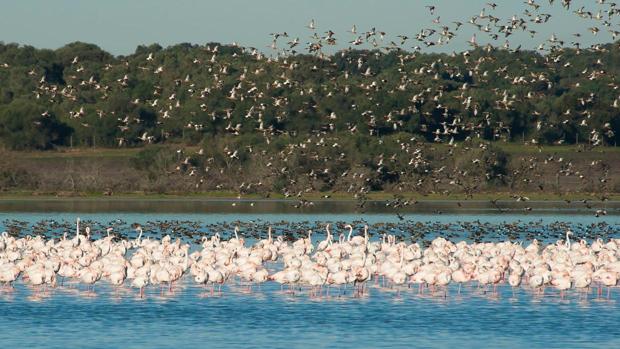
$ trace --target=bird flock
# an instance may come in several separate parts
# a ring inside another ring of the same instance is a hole
[[[291,37],[285,32],[272,32],[271,55],[253,47],[206,45],[182,62],[163,51],[137,53],[132,60],[122,58],[98,65],[85,57],[74,56],[63,70],[63,84],[49,79],[48,68],[30,66],[26,76],[37,81],[30,97],[47,108],[36,123],[45,126],[47,119],[69,109],[66,120],[84,136],[103,125],[115,125],[113,133],[119,147],[210,137],[214,133],[235,139],[251,133],[259,139],[258,145],[226,142],[212,146],[178,150],[177,163],[159,172],[181,174],[199,190],[234,190],[244,194],[276,189],[287,197],[300,197],[325,187],[363,197],[382,183],[395,183],[393,190],[445,194],[459,192],[471,195],[488,182],[510,183],[511,189],[545,191],[554,181],[543,180],[553,174],[602,193],[613,191],[610,175],[614,167],[603,158],[579,165],[559,155],[521,157],[519,166],[507,172],[495,169],[501,162],[489,143],[472,141],[486,138],[515,141],[514,120],[524,104],[533,107],[532,115],[523,115],[525,123],[535,123],[535,136],[522,142],[536,147],[544,134],[556,144],[580,142],[579,138],[567,140],[566,131],[587,135],[580,141],[591,147],[613,144],[616,115],[620,101],[617,79],[613,73],[616,44],[582,48],[581,42],[607,35],[613,41],[618,36],[616,3],[600,0],[576,8],[572,1],[526,1],[521,13],[505,19],[495,14],[503,4],[489,3],[468,20],[443,23],[440,5],[429,5],[424,9],[434,19],[415,35],[400,34],[393,36],[379,29],[360,30],[355,24],[346,34],[353,40],[340,39],[334,30],[321,31],[315,19],[308,23],[309,41]],[[581,20],[592,24],[588,32],[542,37],[537,28],[553,20],[549,8],[560,6]],[[535,55],[517,58],[501,68],[493,66],[499,54],[521,52],[509,42],[510,38],[525,32],[533,41],[540,40]],[[373,138],[382,150],[365,163],[350,157],[350,138],[362,133]],[[444,47],[460,36],[467,26],[476,32],[467,42],[472,50],[446,55],[422,57],[421,52],[430,47]],[[147,91],[118,108],[107,103],[142,83]],[[398,74],[394,79],[375,67],[376,62],[392,54]],[[553,103],[567,108],[549,110],[543,101],[570,91],[574,109],[564,100]],[[593,53],[600,57],[573,72],[574,59]],[[275,153],[261,147],[284,138],[291,142]],[[308,132],[296,129],[303,119],[316,119],[319,125]],[[345,41],[350,47],[334,55],[326,54],[325,49]],[[252,159],[260,171],[240,171],[246,159]],[[277,187],[252,175],[261,172],[261,177],[283,182]],[[312,59],[296,55],[303,44]],[[571,70],[570,76],[559,82],[557,74]],[[488,83],[502,81],[502,87],[490,89]],[[86,137],[93,146],[97,143],[95,135]],[[600,86],[600,91],[593,91],[585,84]],[[385,94],[401,102],[388,103]],[[384,113],[385,104],[395,106]]]
[[[355,297],[367,295],[373,290],[396,292],[398,298],[403,290],[441,297],[449,297],[449,285],[458,285],[457,293],[461,294],[463,285],[472,293],[496,294],[498,287],[522,288],[535,295],[540,295],[550,288],[563,299],[569,290],[584,299],[593,289],[600,298],[606,286],[608,299],[612,288],[617,286],[620,275],[620,239],[596,239],[590,244],[584,240],[571,241],[572,231],[566,231],[565,238],[546,245],[534,239],[527,245],[507,241],[481,243],[453,242],[438,236],[426,247],[397,240],[396,236],[385,234],[379,239],[371,239],[367,224],[360,232],[350,225],[343,226],[348,232],[334,236],[328,223],[323,239],[314,239],[310,229],[306,236],[289,242],[281,236],[274,237],[269,227],[266,239],[257,239],[249,245],[236,228],[231,239],[222,240],[219,234],[203,236],[200,243],[192,245],[166,235],[160,239],[143,238],[142,227],[136,227],[138,235],[133,239],[114,239],[109,227],[106,232],[108,237],[92,240],[89,226],[81,232],[78,218],[74,237],[69,238],[66,232],[61,239],[46,239],[40,236],[17,238],[4,233],[0,236],[0,282],[4,285],[0,292],[12,291],[12,285],[20,280],[37,292],[46,292],[57,287],[84,287],[90,292],[95,292],[95,284],[106,283],[117,289],[129,286],[136,289],[142,299],[148,287],[170,294],[186,280],[220,295],[223,286],[251,288],[267,282],[280,283],[282,292],[304,294],[314,298],[342,296],[348,287]]]

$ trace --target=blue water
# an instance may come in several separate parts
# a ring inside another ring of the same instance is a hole
[[[587,298],[573,291],[562,301],[551,288],[541,297],[523,289],[513,292],[509,286],[499,287],[497,293],[485,292],[475,287],[464,287],[459,296],[456,286],[451,286],[446,298],[442,293],[419,295],[417,288],[403,288],[400,293],[371,284],[369,295],[355,298],[349,289],[344,295],[332,288],[329,298],[311,299],[304,293],[290,294],[280,292],[280,286],[268,283],[250,293],[242,286],[225,286],[220,295],[196,286],[187,277],[172,294],[153,288],[148,289],[145,299],[138,298],[136,291],[127,287],[116,290],[99,282],[92,294],[78,285],[68,285],[44,292],[34,291],[19,281],[13,290],[0,288],[0,348],[186,348],[205,347],[224,348],[496,348],[620,348],[620,289],[612,290],[610,300],[591,292]],[[386,222],[396,224],[402,221],[393,215],[362,215],[348,214],[328,215],[158,214],[154,215],[125,213],[82,214],[82,220],[101,222],[105,225],[118,219],[124,221],[118,230],[129,229],[131,223],[147,224],[154,221],[174,220],[198,222],[199,229],[205,233],[223,229],[215,222],[248,221],[277,223],[283,221],[320,226],[317,222],[354,221],[364,219],[371,224]],[[531,221],[544,230],[562,222],[583,230],[606,231],[613,236],[619,234],[620,216],[608,216],[603,219],[586,215],[407,215],[404,221],[454,223],[478,221],[492,225],[520,221],[524,227]],[[31,224],[42,220],[73,221],[76,213],[0,213],[1,229],[14,219]]]

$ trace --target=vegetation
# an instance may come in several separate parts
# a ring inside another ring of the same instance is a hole
[[[402,51],[344,51],[326,58],[300,54],[274,60],[242,48],[215,44],[201,46],[182,44],[164,49],[158,45],[138,47],[133,55],[114,57],[95,45],[76,42],[54,51],[13,44],[0,44],[0,136],[5,147],[12,149],[48,149],[60,146],[140,146],[147,142],[198,144],[215,136],[256,134],[260,124],[273,138],[285,134],[307,134],[325,131],[341,132],[351,130],[380,137],[400,132],[418,135],[431,142],[450,125],[458,126],[458,133],[452,135],[457,141],[471,136],[489,140],[522,141],[526,139],[546,144],[587,142],[592,140],[591,130],[598,131],[601,144],[615,145],[618,141],[620,125],[616,79],[620,70],[620,49],[616,43],[590,50],[560,49],[543,56],[537,52],[477,49],[460,55],[432,54],[413,54]]]
[[[611,174],[618,170],[617,152],[613,149],[620,137],[620,120],[617,78],[620,68],[620,45],[614,43],[586,50],[558,48],[546,53],[485,47],[458,54],[423,54],[398,50],[346,50],[330,56],[297,54],[270,59],[255,50],[212,43],[203,46],[184,44],[163,48],[159,45],[139,46],[133,55],[114,57],[95,45],[77,42],[55,50],[0,43],[0,141],[6,152],[0,182],[3,191],[94,191],[203,192],[226,189],[245,194],[274,192],[299,196],[312,192],[347,192],[363,197],[372,192],[462,193],[468,196],[481,190],[618,192],[619,185]],[[97,148],[100,159],[65,157],[63,151]],[[51,150],[53,155],[30,154],[24,162],[15,151]]]

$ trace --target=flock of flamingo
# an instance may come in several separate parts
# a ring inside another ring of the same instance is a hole
[[[336,242],[328,224],[325,239],[314,244],[310,230],[307,237],[289,243],[281,236],[274,238],[269,228],[267,237],[249,246],[236,227],[234,237],[224,242],[218,234],[203,237],[201,246],[193,246],[171,238],[167,235],[159,240],[142,237],[142,227],[137,228],[138,238],[116,240],[108,229],[106,237],[91,242],[89,226],[80,233],[80,221],[78,217],[75,237],[68,238],[66,232],[61,239],[47,239],[40,236],[16,238],[4,232],[0,238],[0,280],[5,290],[12,290],[14,282],[20,279],[36,292],[44,292],[47,288],[81,285],[93,293],[95,283],[104,282],[118,288],[127,283],[137,289],[142,299],[146,287],[159,287],[162,295],[166,287],[170,293],[185,275],[214,294],[216,286],[220,295],[222,285],[235,283],[251,290],[252,286],[272,281],[281,285],[282,292],[306,291],[309,297],[330,297],[330,288],[337,288],[340,296],[343,287],[352,286],[352,295],[359,296],[369,293],[368,286],[397,291],[413,287],[415,292],[447,297],[449,283],[456,283],[461,294],[461,285],[469,284],[482,292],[497,292],[496,287],[507,284],[514,289],[522,287],[539,296],[548,287],[558,290],[563,299],[567,290],[576,290],[581,298],[596,289],[598,298],[602,296],[603,287],[607,287],[607,299],[620,278],[620,239],[597,240],[590,244],[583,240],[571,243],[571,232],[567,230],[565,240],[546,245],[534,240],[525,247],[520,243],[506,242],[468,243],[464,241],[454,243],[441,237],[435,238],[426,249],[415,243],[397,242],[395,236],[385,235],[377,241],[370,241],[367,225],[362,232],[355,233],[352,225],[347,225],[348,235],[340,234]]]

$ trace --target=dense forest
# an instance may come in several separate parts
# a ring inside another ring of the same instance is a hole
[[[270,57],[255,49],[212,43],[204,45],[181,44],[166,48],[157,45],[139,46],[133,55],[116,57],[91,44],[76,42],[54,50],[0,43],[0,140],[5,151],[145,147],[128,165],[141,176],[122,182],[106,178],[105,184],[89,187],[94,181],[84,179],[85,187],[76,189],[76,179],[66,180],[67,168],[59,169],[58,178],[46,181],[37,164],[20,169],[16,162],[6,163],[0,178],[2,189],[52,190],[56,188],[97,191],[109,188],[125,191],[142,190],[167,191],[235,190],[241,192],[277,191],[288,195],[331,190],[364,193],[375,190],[431,192],[471,192],[503,186],[509,190],[540,190],[553,184],[558,192],[562,190],[558,176],[574,178],[576,182],[565,187],[600,192],[618,191],[619,184],[609,177],[614,170],[614,158],[596,157],[566,162],[560,157],[515,157],[493,144],[511,144],[531,147],[580,144],[583,150],[616,146],[620,136],[619,96],[620,48],[617,43],[596,46],[586,49],[558,47],[544,53],[487,46],[452,54],[409,52],[400,49],[344,50],[331,55],[299,53]]]
[[[401,50],[342,51],[330,56],[299,54],[275,58],[266,57],[256,50],[212,43],[204,46],[181,44],[163,49],[160,45],[140,46],[133,55],[115,57],[94,45],[76,42],[55,50],[40,49],[14,44],[0,44],[0,136],[5,147],[11,149],[48,149],[67,146],[134,147],[149,143],[167,143],[198,144],[212,137],[236,136],[265,139],[308,134],[358,134],[379,137],[400,133],[415,135],[432,142],[462,141],[468,137],[488,140],[527,141],[549,144],[584,142],[603,145],[616,145],[620,129],[619,96],[617,77],[620,70],[620,49],[616,43],[585,50],[562,48],[544,54],[486,47],[458,54],[431,54],[406,52]]]

